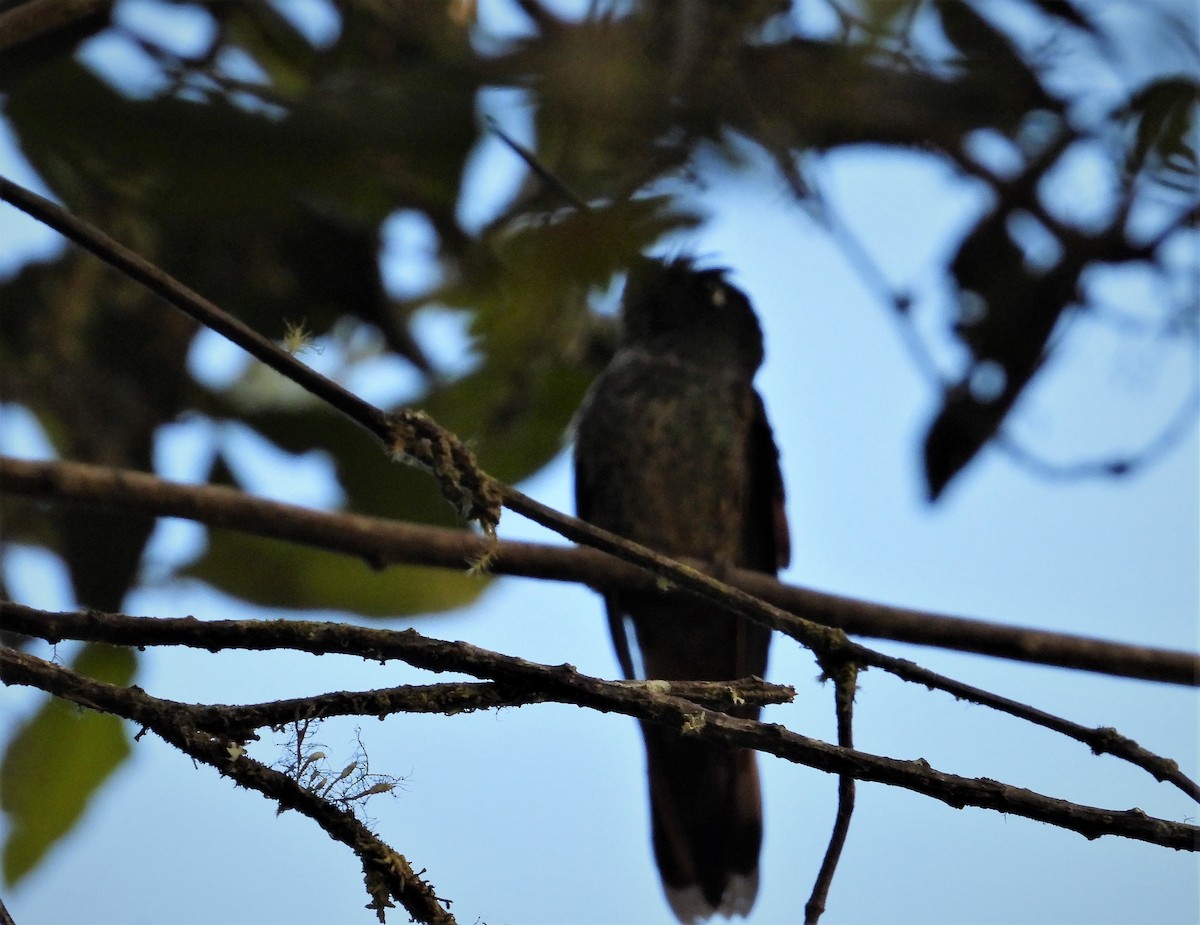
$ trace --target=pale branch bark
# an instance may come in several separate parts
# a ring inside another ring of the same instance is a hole
[[[33,686],[77,705],[130,720],[151,731],[190,757],[213,767],[224,776],[312,819],[333,839],[350,847],[363,864],[365,884],[380,923],[384,921],[384,910],[398,901],[413,919],[433,925],[453,925],[455,919],[428,883],[415,873],[406,858],[381,840],[351,813],[302,786],[298,781],[245,755],[236,739],[215,733],[198,722],[200,715],[192,706],[156,698],[133,686],[124,688],[100,682],[41,659],[0,646],[0,679],[3,683]]]
[[[379,718],[396,713],[443,713],[454,715],[482,710],[565,701],[548,693],[496,682],[462,682],[422,685],[407,685],[367,691],[342,691],[256,704],[234,705],[189,705],[197,726],[209,731],[236,738],[258,728],[278,727],[298,721],[344,716],[369,716]],[[725,682],[684,681],[662,682],[627,681],[617,682],[636,689],[670,693],[688,700],[718,709],[728,709],[736,703],[763,705],[791,702],[796,694],[794,688],[750,678]]]
[[[171,516],[357,556],[374,568],[402,563],[460,569],[487,556],[489,571],[497,574],[582,583],[598,589],[641,591],[661,589],[661,583],[645,571],[596,550],[512,541],[495,543],[468,530],[453,530],[341,512],[325,512],[258,498],[224,486],[175,484],[141,472],[72,462],[29,461],[0,457],[0,493],[103,505],[160,516]],[[1200,686],[1200,655],[948,616],[857,600],[781,583],[760,572],[731,568],[721,573],[729,583],[792,613],[855,634],[1111,675]],[[705,564],[695,560],[681,560],[699,569]]]
[[[387,631],[346,625],[291,621],[208,621],[127,617],[118,618],[129,627],[145,625],[148,644],[181,644],[207,649],[236,648],[255,650],[291,648],[314,653],[344,652],[381,660],[397,659],[430,671],[453,671],[545,692],[550,697],[602,712],[612,712],[676,728],[732,748],[750,748],[829,773],[901,787],[959,808],[973,806],[1041,821],[1094,838],[1111,834],[1180,850],[1200,850],[1200,827],[1149,816],[1140,810],[1118,811],[1078,804],[988,779],[970,779],[934,770],[924,760],[901,761],[833,745],[795,733],[779,725],[736,718],[646,686],[634,687],[581,674],[570,665],[549,666],[485,650],[465,643],[429,639],[413,630]],[[160,729],[182,705],[151,698],[136,688],[117,688],[75,675],[37,658],[0,646],[0,682],[34,686],[81,705],[102,709],[140,722],[174,743],[170,729]],[[192,738],[182,738],[183,744],[195,748]]]

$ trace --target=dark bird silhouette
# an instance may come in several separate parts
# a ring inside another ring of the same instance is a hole
[[[753,378],[763,359],[762,333],[747,297],[726,281],[723,269],[699,269],[689,259],[643,260],[630,273],[622,303],[622,333],[619,348],[584,400],[577,421],[575,460],[577,508],[580,518],[667,554],[695,557],[722,566],[741,566],[773,574],[789,560],[789,544],[777,450]],[[753,751],[723,749],[664,726],[643,723],[655,854],[670,907],[682,922],[749,913],[757,894],[762,815],[757,763]],[[604,599],[618,658],[627,677],[634,677],[633,648],[641,657],[642,676],[653,679],[725,680],[765,675],[771,631],[697,600],[663,594],[608,593]],[[739,705],[731,714],[757,719],[759,708]]]

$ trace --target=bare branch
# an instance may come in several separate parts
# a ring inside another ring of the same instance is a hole
[[[392,459],[410,461],[433,474],[448,501],[465,517],[478,520],[485,531],[491,533],[500,516],[499,485],[479,469],[471,453],[460,440],[419,411],[404,409],[393,414],[379,409],[309,367],[275,343],[187,287],[145,259],[60,206],[0,176],[0,197],[72,240],[197,321],[220,334],[379,438]]]
[[[190,706],[197,725],[207,730],[236,738],[255,729],[281,726],[301,720],[322,719],[337,716],[369,716],[381,718],[394,713],[444,713],[454,715],[482,710],[564,701],[547,693],[494,682],[464,682],[422,685],[407,685],[368,691],[343,691],[256,704]],[[794,688],[751,678],[726,682],[676,681],[671,683],[638,681],[615,682],[637,689],[665,692],[717,709],[727,709],[737,702],[763,705],[791,702],[796,694]]]
[[[377,567],[396,561],[459,568],[486,552],[498,572],[564,580],[580,580],[594,586],[649,591],[658,588],[658,582],[641,571],[597,551],[485,540],[470,532],[441,529],[349,514],[331,514],[254,498],[221,486],[180,486],[140,473],[72,463],[39,463],[0,458],[0,490],[112,504],[156,514],[180,516],[359,555]],[[949,626],[951,644],[933,639],[931,643],[989,653],[988,640],[1019,641],[1040,658],[1027,659],[1062,664],[1084,663],[1085,667],[1128,675],[1112,666],[1155,665],[1155,678],[1195,680],[1199,673],[1194,656],[905,611],[787,586],[759,573],[738,570],[725,577],[783,605],[831,622],[859,621],[867,634],[916,641],[931,641],[890,632],[890,621],[898,616],[900,627]],[[1028,705],[946,677],[911,663],[848,642],[842,654],[902,678],[1017,717],[1080,741],[1099,754],[1108,753],[1141,767],[1160,781],[1168,781],[1195,798],[1200,798],[1200,786],[1181,772],[1176,762],[1151,753],[1114,729],[1085,727]],[[49,633],[92,633],[84,636],[118,644],[145,644],[122,637],[110,627],[49,626],[39,612],[0,601],[0,626],[52,639]],[[975,643],[974,647],[952,645],[965,628]],[[1066,645],[1072,654],[1071,661],[1054,661]],[[1175,669],[1176,675],[1163,678],[1164,667]]]
[[[825,910],[829,891],[844,847],[855,805],[855,781],[852,776],[844,774],[839,777],[837,812],[829,843],[810,898],[805,907],[805,925],[816,925]],[[826,672],[835,681],[835,703],[839,747],[853,749],[853,706],[857,685],[857,666],[849,661],[839,665],[827,667]]]
[[[1059,463],[1043,459],[1025,447],[1003,427],[993,442],[1014,461],[1043,479],[1077,480],[1081,478],[1101,476],[1125,476],[1157,462],[1182,443],[1196,425],[1197,411],[1200,411],[1200,381],[1200,369],[1194,366],[1191,386],[1175,412],[1157,434],[1152,437],[1134,454],[1104,459]]]
[[[716,604],[759,623],[788,633],[815,650],[832,651],[848,645],[844,633],[794,616],[648,548],[561,513],[496,480],[481,471],[462,442],[423,413],[407,409],[393,414],[376,408],[310,368],[296,358],[140,256],[56,204],[0,176],[0,197],[79,244],[191,317],[201,322],[345,415],[381,440],[390,458],[412,461],[434,474],[444,495],[464,516],[478,519],[486,534],[493,535],[502,505],[574,541],[596,547],[640,566]]]
[[[367,889],[380,922],[384,922],[384,912],[396,899],[415,920],[436,925],[453,925],[455,920],[431,887],[415,873],[406,859],[376,836],[351,813],[301,786],[296,780],[246,756],[238,741],[202,728],[192,707],[150,696],[137,687],[122,688],[100,682],[41,659],[0,646],[0,679],[3,683],[33,686],[80,706],[112,714],[140,724],[197,761],[208,764],[243,787],[252,789],[314,820],[332,838],[350,847],[362,862]]]
[[[460,569],[487,553],[494,556],[489,569],[498,574],[583,583],[597,588],[645,591],[661,588],[658,580],[643,571],[595,550],[510,541],[494,544],[470,531],[445,529],[347,513],[323,512],[253,497],[227,487],[171,483],[144,473],[79,463],[25,461],[0,457],[0,492],[105,505],[162,516],[174,516],[358,556],[377,569],[396,562]],[[857,634],[1017,660],[1177,684],[1200,685],[1200,657],[1190,653],[1151,648],[937,614],[852,599],[781,583],[759,572],[731,568],[722,574],[730,584],[809,620]],[[688,565],[703,569],[704,563],[690,561]]]
[[[965,778],[933,770],[924,760],[901,761],[828,744],[787,730],[782,726],[736,718],[674,695],[588,676],[569,665],[549,666],[482,649],[466,643],[429,639],[413,630],[389,631],[332,623],[300,621],[207,621],[94,614],[72,615],[45,614],[43,620],[52,625],[65,615],[120,627],[127,638],[140,637],[143,644],[260,650],[287,648],[313,653],[346,653],[382,660],[396,659],[433,672],[454,671],[542,692],[550,697],[604,712],[613,712],[679,729],[686,727],[708,740],[734,748],[752,748],[829,773],[842,774],[909,789],[957,807],[976,806],[1046,822],[1093,838],[1111,834],[1178,849],[1200,850],[1200,827],[1147,816],[1142,810],[1116,811],[1077,804],[992,780]],[[38,670],[42,660],[0,648],[0,682],[43,687]],[[55,675],[51,692],[88,706],[104,703],[93,699],[93,680],[80,690],[62,686],[62,675]]]
[[[788,634],[824,657],[844,658],[890,671],[899,676],[1029,718],[1046,714],[948,679],[850,642],[841,631],[806,620],[683,564],[556,511],[510,487],[498,483],[477,468],[473,458],[460,441],[419,412],[386,413],[342,389],[129,250],[42,197],[0,177],[0,196],[75,240],[195,318],[208,325],[339,410],[381,439],[392,456],[406,456],[434,473],[444,494],[465,516],[478,519],[489,534],[495,526],[499,502],[570,539],[588,544],[652,571],[656,576],[754,621]],[[1173,680],[1188,684],[1196,678],[1196,659],[1171,652],[1177,672]],[[1087,742],[1087,731],[1075,735]]]

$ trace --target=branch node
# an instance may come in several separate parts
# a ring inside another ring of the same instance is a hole
[[[461,440],[441,427],[422,411],[406,409],[387,416],[388,438],[388,452],[392,459],[412,464],[434,475],[443,495],[465,520],[478,522],[486,536],[495,539],[502,503],[501,493],[496,483],[478,465],[473,454]]]

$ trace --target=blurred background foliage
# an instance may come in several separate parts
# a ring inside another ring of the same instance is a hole
[[[961,310],[942,324],[961,361],[933,375],[945,398],[925,437],[926,480],[933,498],[989,440],[1058,343],[1070,312],[1088,311],[1087,272],[1142,261],[1177,274],[1177,239],[1196,226],[1196,47],[1187,3],[1155,7],[1139,40],[1106,30],[1087,0],[754,0],[740,3],[624,2],[544,5],[533,0],[337,0],[315,5],[327,27],[314,33],[289,3],[0,0],[0,86],[5,114],[24,156],[59,201],[271,338],[302,324],[345,382],[383,357],[406,366],[417,386],[391,401],[422,408],[473,445],[485,470],[510,483],[532,476],[559,452],[572,413],[615,342],[610,315],[595,309],[634,256],[700,221],[691,194],[744,163],[747,146],[768,155],[798,206],[823,222],[830,207],[806,168],[812,156],[849,145],[885,145],[917,150],[993,187],[993,209],[965,234],[945,271]],[[156,432],[186,414],[239,423],[289,455],[319,450],[331,458],[348,510],[447,525],[455,518],[425,475],[393,465],[350,427],[254,366],[229,383],[204,383],[189,371],[196,326],[90,256],[69,247],[0,281],[0,398],[32,411],[61,458],[152,471]],[[428,613],[463,605],[486,587],[478,578],[408,566],[348,581],[346,563],[317,552],[215,530],[187,573],[241,599],[276,608],[343,610],[376,617]],[[2,543],[44,546],[65,560],[79,604],[117,611],[134,583],[153,520],[123,512],[36,506],[5,497]],[[472,160],[489,144],[487,93],[519,92],[530,122],[510,128],[591,210],[579,213],[535,178],[484,222],[470,221]],[[1100,145],[1113,163],[1115,207],[1097,223],[1073,223],[1043,201],[1048,175],[1077,145]],[[431,272],[426,286],[395,286],[379,262],[397,215],[425,230]],[[473,357],[464,368],[438,368],[415,320],[432,311],[462,319]],[[1121,61],[1157,56],[1156,76],[1113,84],[1099,107],[1080,60]],[[198,45],[181,48],[144,26],[156,7],[196,17]],[[1152,320],[1171,336],[1196,337],[1196,304],[1185,297]],[[90,646],[77,661],[99,676],[130,677],[129,655]],[[141,75],[125,82],[89,63],[98,44],[116,45]],[[6,853],[6,873],[18,877],[68,824]],[[212,480],[240,484],[234,450],[215,445]],[[1052,263],[1039,261],[1022,228],[1057,243]],[[103,728],[108,768],[121,759],[116,723]],[[503,32],[489,27],[499,5],[510,20]],[[21,767],[9,751],[6,796]],[[903,323],[910,306],[899,292],[892,306]],[[31,725],[61,722],[50,705]]]

